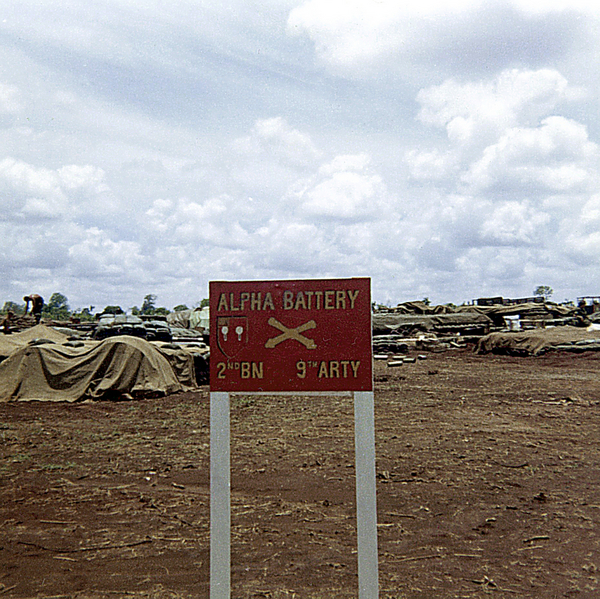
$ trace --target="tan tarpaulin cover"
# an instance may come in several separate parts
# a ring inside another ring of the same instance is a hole
[[[192,310],[191,309],[172,312],[167,315],[167,322],[169,325],[183,328],[198,329],[203,328],[208,330],[209,324],[209,317],[208,308],[196,308]]]
[[[194,355],[197,353],[206,353],[189,348],[178,347],[177,349],[170,347],[171,344],[152,343],[158,350],[168,361],[174,372],[177,379],[182,386],[184,390],[189,390],[197,387]]]
[[[600,331],[591,331],[583,328],[567,326],[544,329],[536,329],[519,332],[499,332],[491,333],[481,338],[476,347],[476,352],[481,354],[492,352],[523,353],[536,355],[548,349],[584,341],[595,341],[600,344]]]
[[[412,314],[421,314],[425,315],[442,314],[450,313],[454,312],[453,307],[441,305],[433,306],[421,301],[412,301],[410,302],[405,302],[396,306],[393,310],[395,313]]]
[[[418,327],[423,330],[434,331],[436,327],[468,325],[485,327],[491,325],[492,321],[485,315],[475,312],[467,312],[463,313],[428,315],[413,315],[394,313],[377,313],[373,314],[372,319],[373,335],[387,334],[401,327]]]
[[[170,394],[183,390],[168,360],[157,348],[147,341],[133,337],[120,336],[107,339],[99,343],[78,348],[54,344],[24,346],[14,352],[0,364],[0,401],[22,400],[59,401],[73,402],[90,398],[100,398],[106,394],[110,397],[126,394],[138,397],[150,394]]]
[[[47,339],[59,344],[66,342],[69,336],[41,324],[35,326],[18,333],[13,333],[8,335],[0,334],[0,357],[7,357],[12,354],[15,350],[27,345],[32,341],[36,339]]]
[[[167,315],[167,322],[169,325],[184,328],[189,328],[190,324],[190,315],[192,310],[188,309],[186,310],[181,310],[172,312]]]

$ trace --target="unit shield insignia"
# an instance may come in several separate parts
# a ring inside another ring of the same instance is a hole
[[[244,316],[217,317],[217,342],[220,349],[229,359],[234,358],[248,343],[248,318]]]

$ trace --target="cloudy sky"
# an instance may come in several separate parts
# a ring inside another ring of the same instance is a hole
[[[159,306],[193,305],[208,294],[208,280],[227,280],[371,276],[373,299],[388,304],[429,297],[433,303],[460,302],[487,295],[529,296],[538,284],[553,287],[555,302],[600,292],[600,10],[597,0],[436,1],[364,0],[1,0],[0,19],[0,301],[19,301],[25,293],[66,294],[71,308],[141,305],[146,294],[155,294]]]

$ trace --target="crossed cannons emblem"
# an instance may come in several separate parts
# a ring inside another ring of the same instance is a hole
[[[282,334],[267,340],[264,347],[269,349],[273,348],[283,341],[290,339],[294,339],[303,345],[308,349],[315,349],[317,346],[314,340],[306,337],[301,334],[305,331],[316,328],[316,322],[311,320],[295,328],[288,328],[273,317],[268,319],[268,324],[279,330]]]

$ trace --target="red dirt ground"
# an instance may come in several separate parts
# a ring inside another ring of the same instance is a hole
[[[451,351],[393,369],[377,362],[375,380],[380,598],[600,598],[600,415],[599,354],[551,354],[536,358],[478,356],[466,351]],[[141,401],[72,404],[26,403],[0,404],[0,597],[97,599],[106,597],[175,598],[208,597],[209,433],[208,387],[198,392]],[[232,598],[357,597],[357,571],[354,472],[353,408],[350,398],[281,397],[241,397],[232,400]]]

